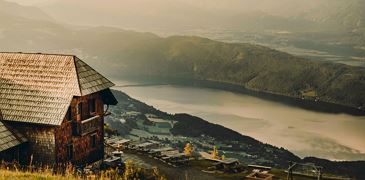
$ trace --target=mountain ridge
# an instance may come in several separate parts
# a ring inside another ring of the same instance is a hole
[[[4,19],[8,17],[17,18],[16,22],[7,20],[7,24],[0,24],[3,28],[0,37],[4,43],[0,45],[4,51],[30,51],[37,52],[42,49],[52,53],[69,53],[76,54],[95,66],[96,69],[110,76],[122,77],[126,75],[155,76],[178,78],[187,78],[207,80],[234,84],[249,89],[283,95],[298,98],[306,97],[321,101],[329,102],[364,109],[365,105],[365,94],[363,90],[365,86],[365,68],[309,60],[258,45],[243,43],[226,43],[194,36],[174,36],[163,38],[150,33],[143,33],[121,30],[116,28],[96,27],[77,29],[73,29],[53,22],[40,20],[32,20],[7,14]]]
[[[134,59],[134,63],[129,68],[136,70],[146,76],[177,77],[181,77],[201,79],[235,84],[250,89],[284,95],[299,98],[303,96],[304,92],[311,91],[316,91],[318,100],[346,105],[356,108],[364,106],[365,99],[362,89],[365,88],[364,75],[365,69],[363,68],[331,63],[326,63],[308,60],[261,46],[246,44],[236,44],[222,43],[204,38],[194,37],[173,36],[168,38],[158,40],[151,44],[147,44],[145,48],[152,50],[158,46],[163,53],[158,53],[154,51],[146,55],[149,60],[144,59],[141,57]],[[122,68],[118,72],[126,74],[134,74],[126,68]],[[121,60],[122,64],[128,67],[128,60]],[[138,66],[136,66],[135,61],[139,61]],[[141,48],[144,53],[149,53]],[[160,66],[152,66],[157,63]]]
[[[12,2],[4,1],[5,0],[0,0],[0,12],[3,13],[8,14],[12,16],[25,18],[35,20],[54,21],[52,18],[40,9],[36,7],[30,6],[22,6],[16,3]]]
[[[346,1],[337,0],[333,1],[329,1],[303,15],[305,18],[311,20],[315,22],[323,23],[330,27],[338,27],[343,30],[350,31],[365,27],[365,13],[363,10],[365,7],[365,2],[361,0],[350,0]]]

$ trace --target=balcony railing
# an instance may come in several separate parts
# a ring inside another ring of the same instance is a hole
[[[100,116],[94,116],[88,119],[84,120],[83,120],[80,122],[73,122],[73,135],[77,135],[82,136],[89,133],[94,131],[98,129],[101,126],[100,121]]]

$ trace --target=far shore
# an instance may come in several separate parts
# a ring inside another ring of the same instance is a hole
[[[125,79],[121,79],[123,83],[127,82],[131,84],[119,84],[117,83],[115,87],[130,87],[153,86],[165,86],[170,85],[179,86],[196,87],[213,89],[222,90],[230,92],[248,95],[260,98],[271,101],[282,103],[288,105],[305,109],[313,111],[331,113],[338,114],[343,113],[352,115],[357,116],[365,116],[365,110],[354,107],[349,106],[336,103],[328,102],[319,99],[309,98],[295,97],[293,96],[268,92],[252,89],[248,89],[242,86],[224,82],[220,82],[216,81],[206,80],[166,78],[155,78],[134,77],[130,78],[126,77]],[[117,80],[113,82],[119,82]]]

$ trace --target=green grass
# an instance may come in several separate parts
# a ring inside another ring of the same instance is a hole
[[[37,167],[37,169],[28,169],[20,170],[17,165],[6,164],[8,165],[0,164],[0,180],[46,180],[70,180],[87,179],[89,180],[98,179],[102,180],[107,179],[118,179],[122,180],[133,179],[138,179],[143,176],[147,179],[166,180],[166,178],[160,174],[158,169],[145,169],[139,167],[131,161],[125,162],[125,169],[123,174],[119,174],[117,169],[103,170],[96,174],[88,174],[81,177],[74,173],[76,168],[71,164],[67,165],[64,171],[54,173],[54,170],[52,168],[44,167]]]

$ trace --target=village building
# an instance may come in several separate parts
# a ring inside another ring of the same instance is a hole
[[[101,160],[104,156],[104,117],[107,113],[108,106],[118,104],[109,88],[115,85],[77,57],[72,55],[66,55],[31,53],[0,53],[0,160],[17,160],[21,162],[28,162],[53,165],[71,162],[75,164],[84,164]]]
[[[146,142],[136,145],[136,149],[143,152],[147,152],[151,149],[154,149],[159,147],[160,145],[159,143],[151,142]]]
[[[114,149],[120,150],[127,149],[129,146],[131,142],[131,140],[127,139],[120,138],[120,137],[115,136],[111,138],[106,137],[105,144],[113,148]]]
[[[271,180],[275,177],[274,176],[273,174],[264,173],[256,172],[252,172],[252,173],[246,176],[245,179],[246,180]]]
[[[213,160],[216,162],[212,165],[214,165],[216,170],[221,170],[227,173],[236,173],[240,172],[240,164],[238,160],[239,159],[233,158],[224,158],[226,159],[221,159]]]
[[[163,148],[151,149],[148,153],[154,156],[155,157],[160,157],[162,156],[164,152],[166,152],[175,150],[174,148],[170,147],[161,147]]]
[[[172,153],[164,154],[161,158],[162,161],[167,163],[175,167],[183,166],[188,164],[190,160],[190,157],[185,155],[185,153],[181,153],[177,151],[177,152]],[[169,151],[172,152],[174,151]]]

